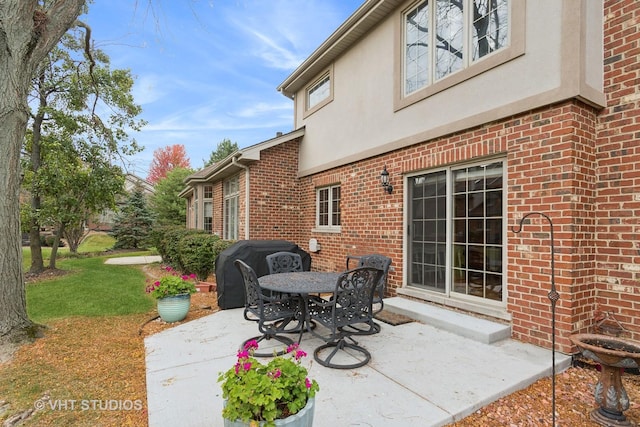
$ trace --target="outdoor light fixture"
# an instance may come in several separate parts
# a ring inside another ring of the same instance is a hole
[[[380,174],[380,178],[381,184],[385,191],[390,195],[393,191],[393,186],[390,184],[389,179],[389,174],[387,170],[385,165],[382,172]]]

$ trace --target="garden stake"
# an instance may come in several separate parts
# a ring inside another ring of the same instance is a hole
[[[554,260],[555,256],[554,243],[554,236],[553,223],[549,216],[540,212],[530,212],[521,218],[518,229],[512,226],[512,231],[519,234],[522,230],[522,226],[526,218],[534,214],[542,215],[550,224],[550,236],[551,258],[551,288],[548,294],[548,297],[551,303],[552,319],[552,426],[556,427],[555,394],[555,324],[555,313],[556,303],[560,297],[555,286],[555,271]]]

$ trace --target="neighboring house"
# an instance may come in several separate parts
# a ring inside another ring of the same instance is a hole
[[[113,227],[116,214],[117,213],[110,209],[105,209],[99,213],[92,216],[87,222],[87,228],[91,230],[107,231],[111,231]],[[152,195],[154,191],[153,185],[147,181],[133,174],[127,173],[125,176],[124,190],[126,194],[131,194],[136,187],[140,187],[145,195],[148,196]],[[126,199],[125,197],[121,197],[116,204],[120,207],[125,203]]]
[[[269,140],[235,152],[216,164],[208,166],[187,177],[185,181],[187,187],[180,194],[187,202],[187,227],[205,230],[230,240],[245,239],[284,239],[298,242],[300,238],[300,213],[297,172],[297,163],[300,140],[305,131],[301,129],[284,135],[280,134]]]
[[[557,302],[557,347],[571,353],[570,333],[591,331],[599,313],[610,312],[635,339],[640,338],[640,75],[637,44],[640,39],[640,2],[629,0],[499,0],[421,1],[367,0],[277,88],[294,101],[294,131],[235,153],[199,176],[189,177],[183,194],[190,202],[189,226],[202,228],[211,222],[210,230],[227,238],[252,239],[287,238],[304,247],[315,238],[322,250],[311,254],[314,270],[343,270],[346,254],[381,253],[392,256],[394,269],[389,276],[389,294],[405,296],[507,321],[516,339],[550,348],[552,342],[549,293],[551,285],[549,223],[540,215],[531,215],[519,235],[512,230],[528,212],[542,212],[553,220],[555,236],[555,282],[560,298]],[[392,192],[380,186],[381,171],[388,171]]]

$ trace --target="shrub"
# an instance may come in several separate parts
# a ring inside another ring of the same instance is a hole
[[[221,240],[217,235],[207,234],[190,234],[181,238],[179,242],[179,249],[180,261],[184,268],[184,272],[188,274],[195,273],[199,280],[206,280],[209,275],[214,269],[214,249],[216,241]]]
[[[181,261],[180,250],[180,242],[183,237],[190,235],[194,235],[198,234],[203,235],[208,235],[203,230],[189,229],[182,226],[170,226],[165,229],[162,237],[159,238],[159,244],[156,246],[165,263],[181,271],[185,271],[185,268]]]
[[[219,254],[234,242],[227,240],[222,240],[219,236],[210,234],[190,234],[183,237],[179,243],[180,263],[184,268],[183,272],[189,274],[194,272],[199,280],[205,280],[215,270],[215,260]]]

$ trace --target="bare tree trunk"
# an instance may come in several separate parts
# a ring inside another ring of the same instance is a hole
[[[77,253],[78,248],[81,240],[85,233],[83,223],[79,224],[71,225],[65,228],[64,236],[69,246],[70,253]]]
[[[56,269],[56,265],[57,253],[59,246],[60,241],[65,229],[64,224],[59,224],[58,228],[55,233],[50,257],[49,268],[52,269]]]
[[[40,222],[37,215],[41,207],[41,199],[38,187],[34,181],[31,187],[31,213],[33,214],[30,219],[30,228],[29,226],[31,259],[30,273],[38,274],[44,270],[44,262],[42,252],[40,237]],[[33,120],[32,128],[31,169],[36,177],[41,164],[41,153],[40,146],[42,125],[44,121],[44,109],[47,105],[46,95],[44,93],[45,73],[41,72],[38,85],[39,97],[39,109]]]
[[[21,176],[20,161],[20,152],[26,129],[28,114],[27,98],[31,79],[36,66],[58,42],[63,34],[71,27],[79,15],[85,2],[84,0],[55,0],[43,10],[36,0],[1,0],[0,5],[0,95],[0,191],[0,278],[0,336],[10,335],[19,338],[28,338],[34,326],[27,316],[25,289],[22,266],[19,205],[19,196]]]

